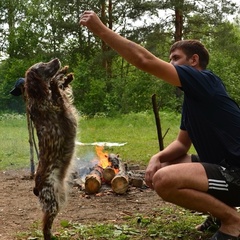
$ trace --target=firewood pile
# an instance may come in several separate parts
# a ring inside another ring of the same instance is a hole
[[[140,167],[135,165],[133,166],[129,166],[125,163],[122,160],[118,155],[112,153],[108,154],[102,154],[101,159],[105,158],[105,165],[100,160],[85,177],[84,184],[81,184],[81,188],[88,194],[96,194],[100,192],[102,188],[106,186],[111,189],[114,193],[119,194],[125,194],[128,190],[130,186],[140,188],[147,187],[144,183],[144,177],[145,171],[140,169]]]

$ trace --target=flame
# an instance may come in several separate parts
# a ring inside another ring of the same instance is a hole
[[[98,157],[99,161],[98,162],[98,166],[102,167],[104,169],[107,167],[111,167],[115,170],[114,171],[116,175],[119,171],[119,169],[117,168],[113,168],[111,161],[109,161],[108,154],[108,152],[104,152],[103,149],[104,151],[104,146],[96,146],[96,153]]]
[[[116,175],[119,171],[119,169],[117,169],[113,168]]]
[[[108,154],[107,152],[103,152],[104,147],[102,146],[96,146],[96,152],[99,159],[98,165],[102,167],[103,169],[109,166],[110,166],[110,162],[108,160]]]

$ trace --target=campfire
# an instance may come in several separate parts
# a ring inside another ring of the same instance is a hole
[[[87,194],[94,194],[99,193],[103,185],[110,187],[113,192],[117,194],[125,194],[128,190],[130,185],[141,188],[144,184],[143,180],[144,176],[144,172],[138,169],[136,171],[136,166],[128,167],[117,154],[111,153],[104,151],[104,146],[97,146],[95,147],[97,157],[97,161],[94,161],[94,165],[91,169],[89,173],[85,176],[84,183],[84,189]]]

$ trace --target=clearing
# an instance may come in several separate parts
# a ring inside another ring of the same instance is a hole
[[[165,206],[170,208],[171,204],[164,202],[157,196],[155,192],[150,189],[140,189],[132,187],[130,189],[125,195],[117,195],[109,191],[100,194],[88,196],[77,187],[73,187],[69,197],[69,201],[58,215],[54,222],[53,229],[53,233],[58,231],[61,228],[60,221],[65,220],[84,224],[97,222],[100,223],[120,223],[124,221],[123,218],[127,216],[133,216],[138,213],[145,216],[156,215],[156,208],[164,207]],[[21,233],[30,231],[34,225],[38,224],[41,230],[41,220],[42,214],[38,199],[32,192],[34,181],[28,178],[29,172],[26,170],[9,170],[0,172],[0,180],[1,184],[0,189],[0,239],[4,240],[21,239],[16,237],[17,233]],[[198,239],[201,239],[201,232]]]

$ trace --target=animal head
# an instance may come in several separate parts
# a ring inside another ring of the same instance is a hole
[[[32,66],[28,69],[27,74],[29,73],[33,73],[40,78],[46,81],[49,81],[57,72],[60,69],[61,65],[60,60],[57,58],[54,59],[46,63],[42,62],[37,63]]]
[[[28,69],[25,76],[26,82],[25,86],[27,94],[28,94],[28,98],[33,98],[38,99],[45,98],[48,94],[49,96],[49,89],[51,80],[54,76],[59,70],[61,66],[60,60],[56,58],[46,63],[42,62],[40,62],[35,64]]]

